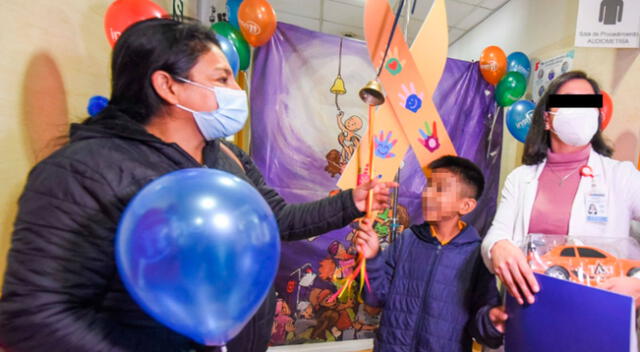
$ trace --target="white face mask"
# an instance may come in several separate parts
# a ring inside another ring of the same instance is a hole
[[[212,111],[202,112],[196,111],[178,104],[175,106],[192,113],[197,124],[202,134],[206,140],[211,140],[218,138],[231,136],[241,130],[245,123],[248,115],[248,109],[246,91],[214,86],[210,87],[182,78],[178,78],[187,83],[212,91],[215,95],[218,104],[218,108]]]
[[[599,128],[598,123],[599,112],[597,108],[560,108],[555,112],[548,112],[554,115],[552,126],[552,130],[558,137],[561,141],[569,145],[576,146],[583,146],[589,143]]]

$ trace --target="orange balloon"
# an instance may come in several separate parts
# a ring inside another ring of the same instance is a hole
[[[105,14],[104,22],[105,34],[112,48],[117,40],[127,27],[136,22],[156,17],[157,18],[168,17],[167,12],[161,7],[150,0],[117,0],[110,5]]]
[[[600,107],[601,116],[602,114],[602,119],[601,130],[603,130],[607,127],[610,122],[612,118],[613,110],[613,103],[612,99],[608,93],[602,90],[601,89],[601,93],[603,97],[603,105],[601,109]]]
[[[246,41],[251,45],[255,47],[260,46],[268,42],[274,33],[277,25],[277,18],[274,10],[267,0],[244,0],[239,7],[237,16],[241,31]]]
[[[503,50],[496,46],[489,46],[483,50],[479,60],[480,71],[485,80],[491,84],[496,85],[500,81],[507,71],[507,58]]]

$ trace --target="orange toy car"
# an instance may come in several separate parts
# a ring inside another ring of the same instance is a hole
[[[596,286],[609,278],[621,276],[631,276],[640,271],[640,261],[618,258],[598,248],[587,246],[565,245],[559,245],[554,248],[542,256],[536,256],[530,252],[529,258],[529,262],[533,270],[550,276],[588,285],[592,286]]]

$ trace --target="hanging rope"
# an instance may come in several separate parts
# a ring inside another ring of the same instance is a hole
[[[342,52],[343,42],[343,38],[340,38],[339,53],[339,62],[338,73],[338,77],[341,77],[341,70]],[[339,112],[342,112],[342,110],[340,106],[339,107],[338,98],[339,94],[336,93],[335,96],[335,103],[336,107]]]
[[[396,13],[393,25],[388,40],[384,53],[383,58],[381,62],[377,73],[376,78],[380,76],[385,61],[396,29],[401,13],[402,9],[404,5],[404,0],[401,0],[397,10]]]
[[[341,68],[342,50],[343,44],[343,40],[342,36],[340,40],[339,51],[339,60],[338,75],[341,75]]]

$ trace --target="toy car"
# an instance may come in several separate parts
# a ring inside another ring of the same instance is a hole
[[[587,246],[565,245],[560,245],[541,256],[530,253],[529,263],[534,271],[554,277],[592,286],[596,286],[609,278],[621,276],[632,276],[640,271],[640,261],[618,258],[598,248]]]

